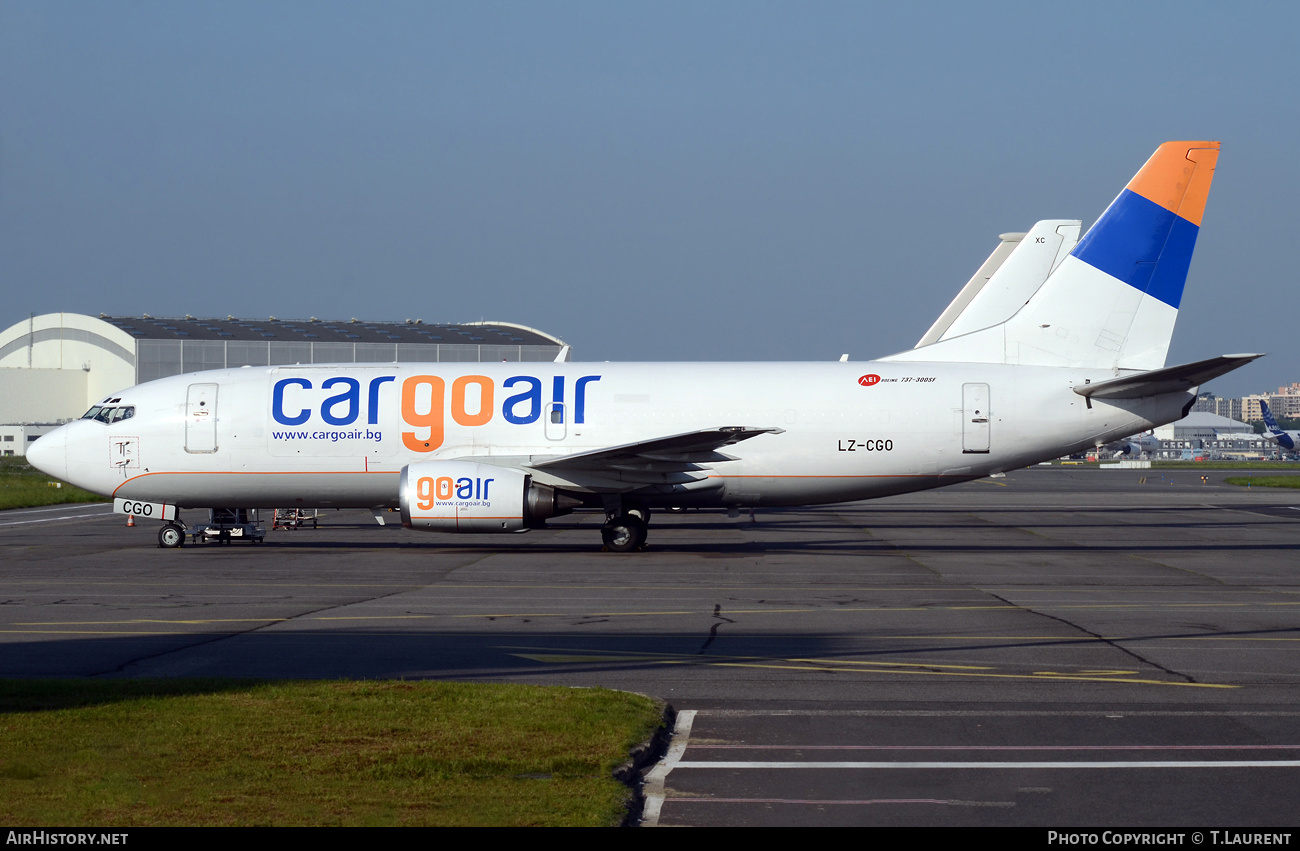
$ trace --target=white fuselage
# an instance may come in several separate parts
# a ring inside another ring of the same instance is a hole
[[[930,488],[1025,466],[1173,421],[1192,397],[1185,392],[1091,405],[1071,387],[1115,377],[1109,370],[987,364],[871,361],[854,363],[596,363],[346,364],[212,370],[160,379],[116,394],[114,405],[133,407],[132,417],[109,423],[85,419],[66,424],[32,446],[33,464],[99,494],[190,507],[392,507],[398,505],[399,475],[405,465],[419,461],[467,458],[527,470],[538,483],[579,493],[633,493],[646,505],[794,505],[856,500]],[[726,447],[696,471],[657,473],[654,463],[579,475],[529,466],[549,458],[723,426],[783,429]]]

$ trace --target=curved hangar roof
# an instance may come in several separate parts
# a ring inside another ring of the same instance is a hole
[[[74,313],[53,313],[30,317],[0,332],[0,418],[8,422],[55,422],[80,416],[91,403],[130,386],[158,378],[202,370],[244,366],[272,366],[284,364],[339,363],[552,361],[569,355],[564,341],[535,329],[509,322],[480,322],[464,324],[427,324],[419,320],[400,322],[345,320],[219,319],[92,316]]]
[[[566,344],[558,338],[536,329],[508,322],[478,322],[462,324],[426,324],[421,320],[410,320],[400,323],[352,319],[348,320],[284,320],[271,317],[265,320],[239,319],[232,316],[225,319],[182,318],[114,317],[101,314],[99,319],[120,329],[138,339],[175,339],[310,342],[415,343],[561,347]]]

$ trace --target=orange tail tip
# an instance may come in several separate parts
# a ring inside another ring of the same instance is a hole
[[[1170,141],[1161,145],[1128,184],[1128,189],[1199,227],[1202,219],[1221,143],[1214,141]]]

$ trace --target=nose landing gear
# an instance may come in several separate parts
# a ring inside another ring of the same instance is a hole
[[[184,545],[185,533],[182,527],[174,523],[165,523],[159,530],[158,535],[158,543],[160,547],[167,548],[178,548]]]

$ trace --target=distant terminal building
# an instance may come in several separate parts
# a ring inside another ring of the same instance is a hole
[[[1204,411],[1194,411],[1183,419],[1154,429],[1153,435],[1161,441],[1161,450],[1156,457],[1177,458],[1186,450],[1204,450],[1213,457],[1229,459],[1245,459],[1276,455],[1277,450],[1275,446],[1256,434],[1250,424]]]
[[[0,453],[26,454],[18,449],[54,424],[76,418],[104,396],[139,383],[176,374],[227,367],[330,363],[554,361],[567,346],[561,339],[529,327],[506,322],[478,322],[463,324],[428,324],[419,319],[400,322],[350,320],[225,319],[90,316],[72,313],[55,313],[32,317],[0,332],[0,423],[25,428],[0,430]]]
[[[1208,412],[1192,412],[1185,418],[1154,429],[1154,436],[1163,440],[1212,440],[1227,436],[1243,436],[1255,434],[1253,428],[1247,423],[1234,420]]]

